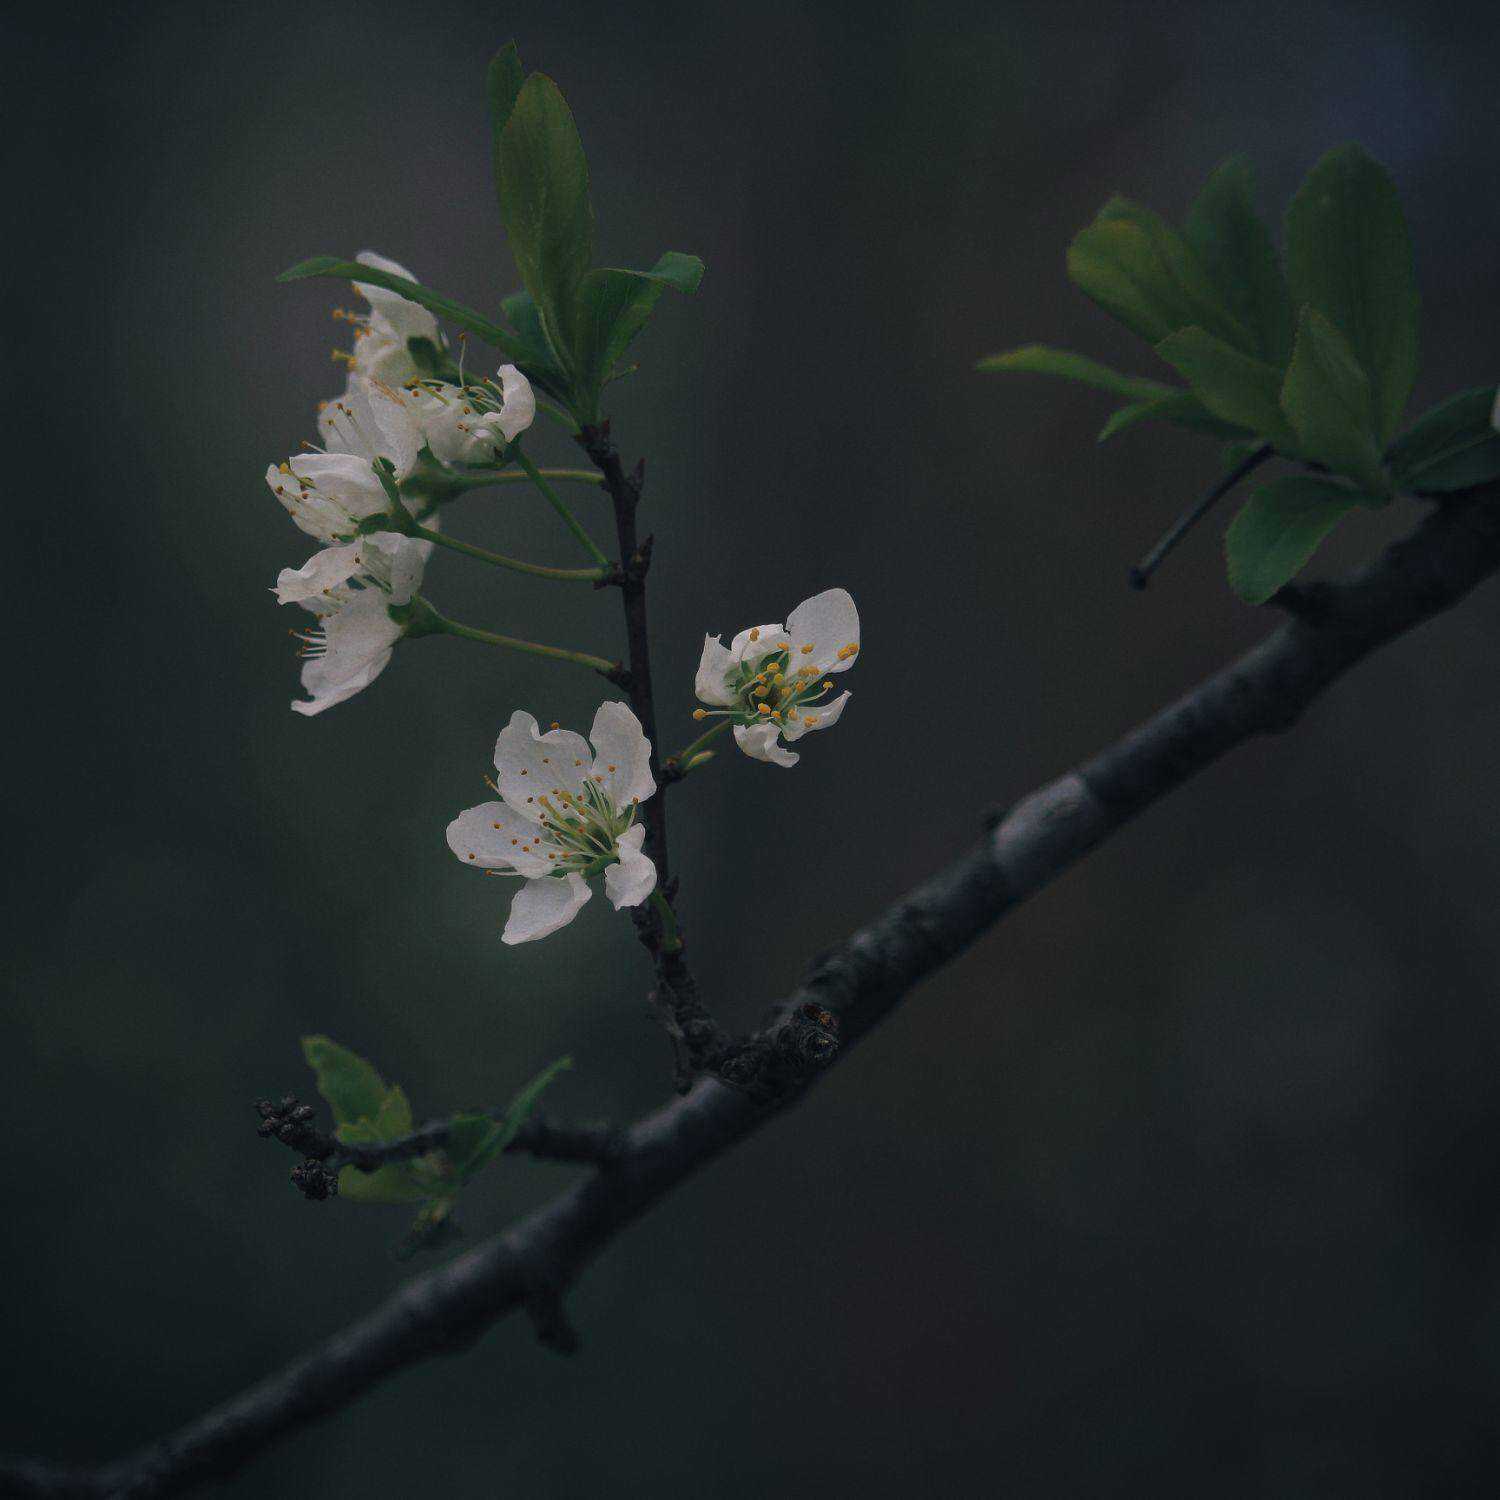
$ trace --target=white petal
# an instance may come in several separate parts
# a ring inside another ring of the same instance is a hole
[[[790,742],[800,739],[805,733],[825,729],[838,721],[851,694],[847,691],[826,702],[810,705],[806,709],[798,710],[799,717],[784,724],[781,732],[785,740]]]
[[[536,411],[535,397],[530,383],[514,364],[500,366],[497,373],[502,393],[502,405],[498,425],[508,443],[532,425]]]
[[[283,568],[279,574],[274,592],[280,604],[318,600],[362,571],[362,557],[366,542],[362,539],[345,545],[328,547],[317,552],[299,569]]]
[[[654,863],[642,853],[640,847],[646,830],[637,823],[618,840],[620,855],[619,863],[608,866],[604,878],[605,892],[615,909],[638,905],[648,897],[655,888],[657,873]]]
[[[375,449],[377,454],[387,458],[393,463],[398,481],[409,476],[415,466],[418,453],[422,444],[422,434],[411,399],[389,383],[381,382],[370,386],[368,401],[377,431]]]
[[[791,640],[791,667],[814,666],[821,673],[844,671],[853,665],[857,652],[852,652],[840,659],[839,652],[852,645],[857,648],[860,640],[858,613],[850,594],[842,588],[833,588],[813,597],[798,606],[788,618],[787,627]]]
[[[789,639],[779,622],[750,628],[738,633],[732,640],[729,648],[736,664],[750,663],[787,645]]]
[[[436,344],[439,338],[438,324],[432,313],[417,303],[409,301],[399,293],[377,285],[355,282],[355,288],[372,307],[372,324],[379,332],[387,332],[401,343],[412,336],[429,338]],[[372,251],[362,251],[355,257],[360,263],[394,276],[413,281],[417,279],[405,267]]]
[[[516,944],[541,938],[567,925],[593,894],[586,881],[574,871],[565,877],[548,877],[527,880],[515,896],[507,924],[502,934],[502,942]]]
[[[326,650],[305,662],[301,681],[311,699],[292,703],[294,711],[311,716],[348,699],[375,679],[386,666],[403,629],[389,617],[385,594],[372,588],[356,595],[351,602],[326,617],[321,631]]]
[[[592,769],[592,755],[586,740],[574,732],[556,729],[541,734],[533,715],[517,710],[496,741],[495,760],[501,795],[508,804],[525,814],[540,816],[543,810],[540,799],[545,796],[559,806],[561,793],[576,793]]]
[[[389,588],[388,604],[401,605],[409,603],[420,588],[428,559],[433,548],[433,543],[393,533],[380,532],[366,539],[381,548],[386,567],[382,580]],[[372,560],[367,552],[367,566],[373,573]]]
[[[796,754],[784,749],[778,741],[780,726],[767,722],[748,726],[736,725],[733,732],[736,743],[749,757],[790,768],[801,758]]]
[[[723,646],[719,635],[706,636],[695,682],[695,692],[700,701],[715,706],[728,706],[734,702],[734,696],[725,685],[727,677],[736,667],[737,659],[733,652]]]
[[[643,803],[655,792],[656,786],[649,767],[651,747],[635,714],[623,702],[604,702],[596,713],[589,735],[594,750],[592,775],[597,786],[607,794],[617,809],[624,810],[634,801]]]
[[[272,464],[266,472],[267,484],[295,522],[306,533],[324,543],[347,540],[355,533],[356,523],[343,506],[300,481],[288,466]]]
[[[550,866],[544,853],[533,852],[541,835],[536,824],[526,819],[502,802],[493,801],[465,810],[447,826],[448,846],[460,860],[484,869],[515,870],[524,875],[533,877],[545,875]]]
[[[444,464],[492,462],[500,441],[485,417],[474,408],[469,397],[456,385],[446,384],[438,388],[426,390],[416,398],[415,408],[422,432],[435,458]]]

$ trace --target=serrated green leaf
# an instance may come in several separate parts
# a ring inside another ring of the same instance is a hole
[[[695,293],[703,275],[703,264],[699,257],[668,251],[649,272],[622,268],[601,268],[589,271],[583,278],[577,292],[576,335],[576,365],[581,402],[589,408],[625,350],[648,321],[664,289],[671,288],[687,294]]]
[[[1388,451],[1388,463],[1399,487],[1421,493],[1447,493],[1470,488],[1500,478],[1500,433],[1495,432],[1496,387],[1483,386],[1456,395],[1425,412]]]
[[[988,356],[977,362],[976,369],[982,372],[1011,372],[1041,374],[1058,377],[1141,402],[1150,401],[1170,394],[1170,387],[1147,378],[1125,375],[1080,354],[1043,345],[1032,344]]]
[[[526,1084],[510,1102],[503,1116],[497,1121],[484,1114],[465,1114],[457,1117],[450,1132],[446,1152],[453,1171],[454,1192],[508,1146],[533,1111],[542,1094],[560,1072],[572,1068],[572,1058],[566,1056],[554,1062]]]
[[[1280,259],[1270,234],[1254,207],[1254,171],[1247,157],[1237,156],[1222,163],[1213,173],[1191,209],[1183,235],[1212,280],[1225,306],[1252,335],[1246,351],[1278,368],[1284,368],[1291,355],[1295,317]]]
[[[1363,497],[1338,482],[1305,475],[1289,475],[1259,486],[1229,526],[1225,540],[1230,585],[1245,602],[1259,605],[1269,599],[1306,565],[1326,535]]]
[[[590,201],[587,165],[573,115],[553,80],[536,72],[522,86],[496,148],[496,181],[502,216],[521,278],[536,303],[555,360],[571,373],[575,344],[575,294],[593,259],[593,213]]]
[[[1398,194],[1386,170],[1358,146],[1350,144],[1331,151],[1316,164],[1292,200],[1286,218],[1287,275],[1294,305],[1313,305],[1341,331],[1371,382],[1377,441],[1383,446],[1395,431],[1415,380],[1418,358],[1418,300],[1410,239]]]
[[[1190,430],[1221,437],[1234,437],[1245,432],[1245,428],[1216,418],[1191,392],[1178,390],[1161,397],[1137,402],[1119,409],[1109,418],[1097,439],[1100,444],[1144,421],[1161,421]]]
[[[498,198],[499,186],[499,151],[500,139],[513,111],[525,79],[516,44],[513,40],[495,54],[488,65],[486,77],[486,93],[491,127],[492,161]]]
[[[330,277],[377,285],[390,289],[465,328],[515,360],[521,359],[522,348],[507,331],[466,306],[407,279],[346,259],[326,255],[313,257],[283,271],[276,279],[281,282],[323,277]]]
[[[1101,307],[1154,344],[1187,325],[1205,327],[1238,348],[1247,346],[1251,338],[1227,309],[1209,277],[1181,236],[1148,208],[1120,197],[1105,205],[1093,223],[1076,236],[1068,252],[1068,272],[1077,285]]]
[[[1203,328],[1188,327],[1157,344],[1157,353],[1183,376],[1194,393],[1211,414],[1241,430],[1260,435],[1285,454],[1295,452],[1295,437],[1280,407],[1281,375],[1274,367],[1239,351]]]
[[[1371,385],[1341,332],[1314,307],[1304,307],[1299,321],[1294,353],[1283,384],[1281,405],[1296,434],[1300,454],[1344,475],[1371,493],[1389,493],[1389,481],[1382,467],[1375,435]]]
[[[318,1090],[329,1105],[337,1125],[363,1120],[373,1120],[380,1112],[389,1091],[388,1086],[374,1066],[361,1056],[324,1035],[310,1035],[301,1039],[305,1060],[316,1074]]]

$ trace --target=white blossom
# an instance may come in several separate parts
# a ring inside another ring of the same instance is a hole
[[[352,540],[364,520],[390,511],[390,501],[371,464],[377,456],[390,462],[396,483],[412,474],[423,439],[409,400],[404,394],[356,376],[342,398],[326,406],[319,421],[330,451],[302,453],[267,468],[266,483],[301,529],[324,543]]]
[[[424,338],[441,350],[444,344],[436,318],[428,309],[385,287],[356,282],[353,287],[370,306],[369,314],[339,314],[355,328],[353,352],[345,356],[353,375],[375,380],[395,389],[404,386],[421,374],[409,351],[409,338]],[[400,264],[369,250],[358,253],[356,261],[377,270],[414,282],[416,278]]]
[[[723,716],[732,721],[735,741],[748,756],[785,767],[795,766],[800,756],[784,747],[809,732],[830,727],[841,715],[850,695],[847,691],[829,700],[826,696],[834,686],[830,676],[852,667],[859,651],[859,619],[851,595],[839,587],[809,598],[792,611],[784,627],[777,622],[740,631],[726,648],[718,635],[706,636],[695,685],[698,699],[712,707],[695,711],[695,719]]]
[[[377,533],[316,552],[301,569],[282,569],[275,591],[279,603],[299,603],[317,617],[317,624],[301,635],[305,660],[300,679],[310,698],[292,702],[294,711],[311,716],[351,697],[372,682],[386,666],[406,627],[391,617],[390,606],[410,604],[419,587],[432,544],[391,533]]]
[[[536,410],[535,396],[528,380],[514,364],[502,365],[493,380],[464,386],[428,381],[415,385],[410,393],[414,414],[433,457],[443,464],[491,464],[501,450],[532,425]]]
[[[588,740],[556,726],[542,734],[533,715],[517,710],[499,737],[494,751],[499,799],[462,812],[447,828],[447,843],[460,860],[494,873],[520,877],[524,882],[514,898],[502,940],[512,945],[546,936],[570,922],[591,896],[589,877],[603,873],[605,893],[616,909],[639,905],[656,887],[656,868],[641,848],[645,829],[636,819],[639,806],[657,790],[649,768],[651,748],[634,713],[622,702],[605,702],[596,713]]]

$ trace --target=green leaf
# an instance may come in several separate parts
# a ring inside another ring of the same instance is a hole
[[[501,1119],[495,1120],[484,1114],[461,1115],[454,1120],[446,1150],[454,1175],[454,1192],[508,1146],[533,1111],[542,1094],[559,1073],[572,1067],[572,1058],[565,1056],[552,1064],[531,1080],[511,1101]]]
[[[1284,368],[1291,355],[1294,330],[1294,313],[1280,259],[1270,234],[1254,207],[1254,173],[1248,158],[1239,155],[1224,162],[1213,173],[1191,209],[1185,228],[1185,239],[1207,271],[1226,307],[1253,337],[1246,351],[1278,368]]]
[[[1242,426],[1224,421],[1213,415],[1191,391],[1171,390],[1164,396],[1127,405],[1113,413],[1099,434],[1098,442],[1102,443],[1143,421],[1162,421],[1191,430],[1228,438],[1239,436],[1248,430]]]
[[[510,333],[466,306],[409,280],[351,260],[325,255],[310,258],[281,273],[276,279],[281,282],[322,277],[332,277],[386,287],[467,329],[514,360],[520,360],[523,350]]]
[[[1370,383],[1341,332],[1314,307],[1304,308],[1299,322],[1294,353],[1283,384],[1281,404],[1295,431],[1302,457],[1320,462],[1373,493],[1389,493],[1390,483],[1383,469],[1373,428],[1374,418]]]
[[[1150,379],[1125,375],[1082,355],[1044,345],[1032,344],[989,356],[977,361],[976,369],[982,372],[1020,372],[1055,376],[1138,401],[1149,401],[1169,394],[1170,387]]]
[[[1225,539],[1230,586],[1244,601],[1254,604],[1264,603],[1301,570],[1336,523],[1365,497],[1337,482],[1304,475],[1290,475],[1257,487],[1229,527]]]
[[[1080,289],[1105,310],[1154,344],[1185,326],[1197,325],[1208,329],[1236,347],[1246,348],[1251,338],[1226,307],[1201,264],[1180,235],[1153,212],[1128,200],[1117,198],[1110,201],[1091,224],[1075,238],[1068,252],[1068,272]]]
[[[1414,382],[1418,360],[1418,299],[1409,234],[1396,189],[1385,169],[1352,143],[1331,151],[1316,164],[1292,200],[1286,218],[1287,275],[1294,304],[1315,306],[1341,331],[1370,380],[1377,438],[1382,447],[1396,430]]]
[[[553,80],[538,72],[525,81],[499,139],[496,157],[496,181],[501,211],[521,278],[535,301],[554,356],[562,367],[570,370],[575,344],[575,299],[579,285],[593,260],[593,214],[590,202],[587,165],[573,116]]]
[[[366,1119],[373,1120],[380,1112],[389,1092],[388,1085],[372,1064],[351,1050],[322,1035],[312,1035],[301,1038],[305,1058],[316,1074],[318,1090],[328,1104],[338,1125]]]
[[[578,381],[587,393],[584,405],[589,405],[609,376],[620,357],[650,317],[664,289],[671,288],[689,295],[697,291],[705,268],[699,257],[668,251],[649,272],[614,267],[591,270],[583,277],[577,293],[576,341]]]
[[[500,139],[513,111],[525,80],[516,45],[513,40],[495,54],[487,67],[486,84],[498,194],[498,160]]]
[[[1500,433],[1495,432],[1496,387],[1485,386],[1458,394],[1430,409],[1389,449],[1388,462],[1399,487],[1422,493],[1445,493],[1470,488],[1500,478]]]
[[[347,1165],[339,1172],[339,1196],[351,1202],[370,1204],[410,1203],[426,1200],[432,1191],[417,1163],[399,1162],[381,1166],[372,1174]],[[386,1135],[372,1119],[341,1124],[337,1132],[339,1139],[346,1144],[379,1144],[410,1132],[409,1111],[406,1129]]]
[[[1188,327],[1157,344],[1157,353],[1181,373],[1194,393],[1213,416],[1240,429],[1260,434],[1285,454],[1295,452],[1295,438],[1280,407],[1281,375],[1274,367],[1237,350],[1200,327]]]

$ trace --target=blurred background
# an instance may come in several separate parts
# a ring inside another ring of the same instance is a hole
[[[458,868],[442,841],[448,818],[482,797],[494,735],[514,707],[585,727],[600,693],[590,677],[441,638],[407,645],[372,690],[312,721],[290,714],[298,665],[269,585],[311,550],[264,489],[263,469],[313,435],[313,403],[339,390],[335,283],[274,284],[275,272],[308,254],[376,248],[467,303],[492,309],[516,281],[492,203],[482,69],[505,39],[563,86],[587,145],[604,262],[645,265],[669,247],[701,253],[709,270],[695,302],[667,297],[612,408],[625,455],[648,454],[656,653],[666,748],[686,742],[701,636],[773,618],[832,583],[854,591],[866,635],[849,714],[790,773],[730,755],[673,794],[674,851],[698,970],[722,1018],[743,1028],[825,947],[972,840],[982,815],[1093,752],[1267,630],[1225,587],[1217,521],[1196,534],[1143,597],[1124,572],[1218,466],[1212,443],[1146,427],[1096,448],[1107,397],[971,367],[987,351],[1044,339],[1150,374],[1150,356],[1068,285],[1066,242],[1116,190],[1178,218],[1217,161],[1250,152],[1270,216],[1329,145],[1358,138],[1393,169],[1412,218],[1426,307],[1417,407],[1497,376],[1497,11],[1410,3],[919,4],[270,3],[34,9],[5,23],[0,148],[14,217],[1,289],[11,461],[5,998],[0,1450],[102,1460],[166,1431],[274,1369],[399,1285],[403,1210],[305,1204],[287,1183],[291,1154],[254,1136],[254,1097],[311,1087],[297,1038],[323,1030],[372,1056],[427,1116],[501,1098],[563,1051],[577,1061],[547,1101],[559,1115],[635,1117],[669,1092],[669,1049],[645,1009],[646,961],[601,899],[563,936],[512,951],[497,942],[510,891]],[[833,1496],[1155,1494],[1316,1496],[1492,1493],[1500,1473],[1500,924],[1498,594],[1493,588],[1361,668],[1287,738],[1241,750],[1119,836],[928,985],[799,1108],[680,1191],[609,1250],[571,1299],[585,1351],[560,1361],[512,1319],[463,1356],[427,1364],[253,1462],[222,1495]],[[616,604],[438,556],[428,592],[455,619],[615,654]],[[544,561],[575,562],[555,517],[513,487],[460,502],[454,532]],[[508,1159],[467,1196],[469,1244],[574,1180],[573,1169]],[[1413,506],[1348,527],[1318,566],[1351,565],[1417,518]]]

